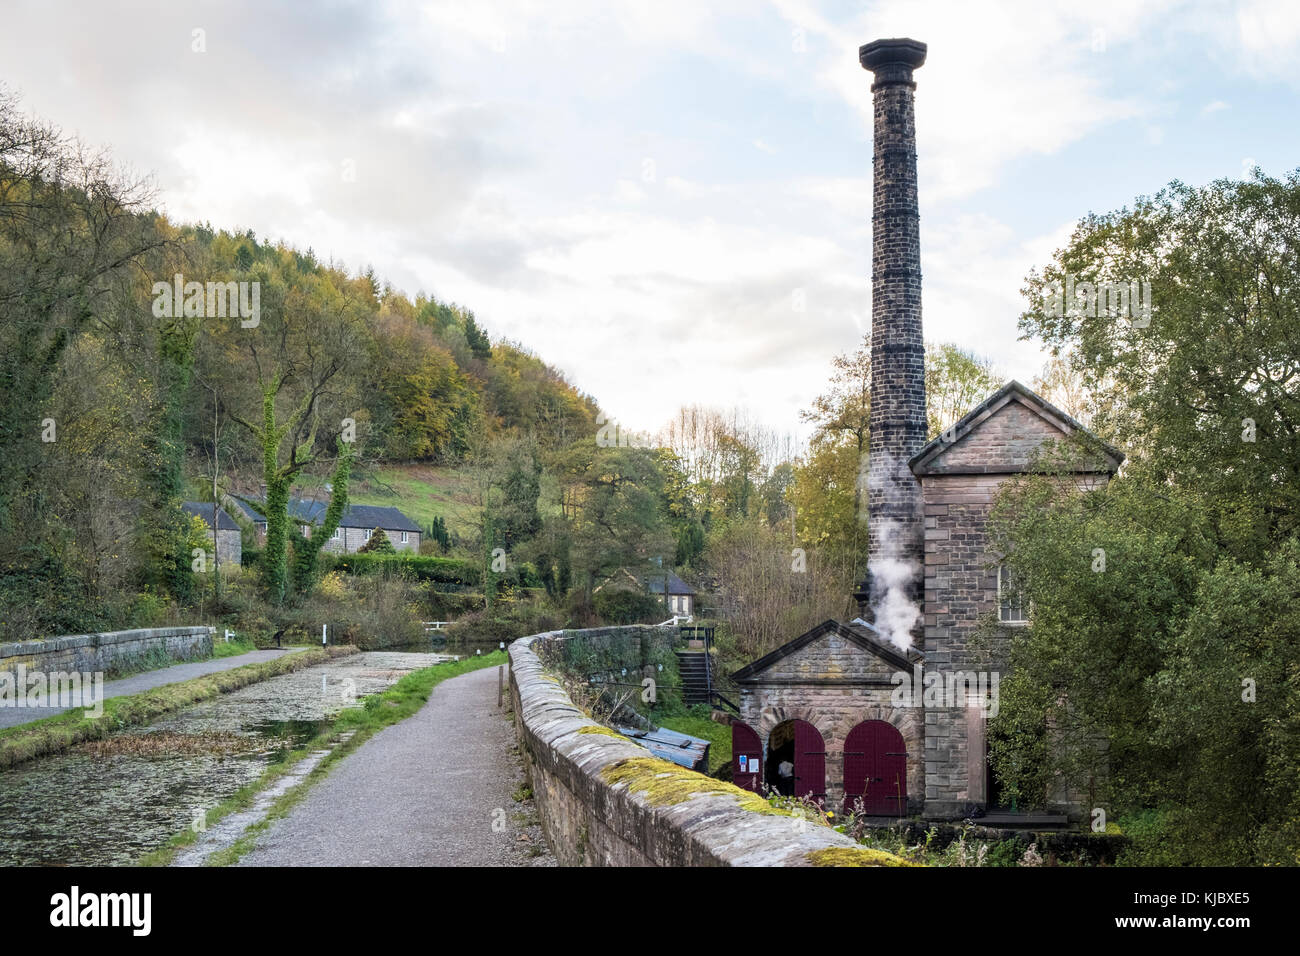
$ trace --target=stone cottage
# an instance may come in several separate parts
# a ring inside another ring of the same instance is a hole
[[[398,552],[419,553],[422,532],[419,526],[396,507],[360,505],[348,505],[331,537],[324,545],[324,549],[332,553],[357,553],[371,538],[375,530],[382,530]],[[290,521],[296,523],[303,536],[310,536],[314,528],[322,524],[329,502],[294,497],[289,500],[287,510]],[[264,542],[266,533],[266,518],[259,509],[259,503],[235,499],[247,521],[251,523],[260,543]]]
[[[1026,471],[1042,447],[1084,431],[1079,422],[1012,380],[927,444],[912,71],[925,63],[926,46],[911,39],[877,40],[860,49],[860,63],[875,74],[870,446],[868,495],[869,553],[867,575],[855,594],[860,615],[849,623],[828,620],[732,675],[740,692],[740,719],[733,724],[733,779],[743,787],[813,797],[837,813],[847,807],[875,816],[921,815],[940,820],[985,813],[1000,804],[988,767],[986,722],[993,714],[1014,628],[1027,624],[1027,611],[1019,605],[988,535],[988,515],[1001,482]],[[1124,457],[1095,439],[1072,484],[1086,489],[1110,479]],[[1063,797],[1059,811],[1078,810]]]
[[[593,593],[598,593],[606,588],[639,591],[658,598],[669,615],[691,617],[695,611],[696,590],[684,581],[674,571],[658,569],[637,574],[625,568],[621,568],[594,588]]]
[[[241,561],[242,551],[242,541],[240,527],[226,511],[209,503],[188,501],[182,503],[182,508],[185,513],[199,517],[207,527],[209,540],[213,541],[216,556],[219,564],[228,567],[238,567]]]

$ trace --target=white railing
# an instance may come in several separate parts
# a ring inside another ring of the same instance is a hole
[[[689,624],[693,622],[693,615],[676,615],[656,626],[676,626],[680,623],[684,623]]]

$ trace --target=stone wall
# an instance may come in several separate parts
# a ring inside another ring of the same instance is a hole
[[[236,529],[228,529],[215,532],[215,547],[216,553],[223,570],[228,571],[241,565],[242,553],[242,533]],[[209,538],[213,538],[213,532],[209,531]]]
[[[809,853],[828,849],[863,853],[853,841],[827,828],[797,824],[791,817],[757,812],[741,805],[760,798],[706,777],[675,767],[687,782],[697,780],[705,789],[668,802],[607,778],[612,770],[628,767],[627,761],[650,759],[649,752],[632,741],[604,730],[575,706],[557,680],[545,674],[536,649],[582,632],[554,632],[516,640],[510,647],[510,687],[517,730],[542,827],[561,865],[616,866],[810,866]],[[603,639],[617,639],[621,632],[639,643],[643,627],[592,631]]]
[[[357,553],[367,542],[366,533],[374,529],[350,527],[340,527],[338,531],[339,537],[328,540],[323,549],[333,553]],[[407,541],[402,542],[402,531],[386,530],[385,534],[397,552],[410,552],[419,554],[421,532],[407,532]]]
[[[986,652],[971,643],[982,620],[997,615],[997,556],[988,552],[987,523],[992,500],[1004,476],[952,475],[927,477],[922,481],[925,497],[925,627],[924,650],[927,669],[948,673],[959,671],[1003,671],[1010,630],[991,641]],[[925,716],[926,816],[936,818],[954,818],[986,803],[985,723],[976,708],[928,708]]]
[[[184,660],[212,654],[215,627],[200,626],[143,629],[54,637],[42,640],[0,644],[0,671],[15,672],[20,664],[30,671],[55,672],[107,672],[127,666],[146,655],[162,650],[174,660]]]

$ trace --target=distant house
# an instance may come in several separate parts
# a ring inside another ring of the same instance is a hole
[[[695,590],[672,571],[656,571],[642,576],[643,583],[648,591],[652,594],[663,597],[665,605],[669,611],[675,615],[689,616],[695,614]]]
[[[187,514],[198,517],[203,520],[208,529],[209,540],[213,540],[218,563],[228,566],[237,566],[241,563],[242,543],[240,527],[226,511],[209,503],[188,501],[182,503],[182,508]]]
[[[247,522],[253,525],[259,543],[264,541],[267,528],[267,523],[263,514],[249,502],[239,498],[233,498],[234,504]]]
[[[593,590],[597,592],[606,587],[636,589],[658,597],[671,615],[688,616],[695,614],[695,597],[697,592],[672,571],[657,570],[636,574],[625,568],[621,568]]]
[[[383,530],[395,549],[400,552],[407,551],[419,553],[421,533],[420,527],[397,508],[362,505],[351,505],[346,508],[334,535],[326,544],[326,549],[338,553],[354,553],[367,543],[376,529]]]
[[[323,548],[334,553],[356,553],[371,539],[376,529],[382,530],[398,552],[410,551],[418,554],[422,532],[418,525],[397,508],[365,505],[348,505],[338,526]],[[287,508],[288,516],[302,534],[309,537],[314,529],[323,523],[329,502],[290,497]],[[259,543],[264,542],[266,531],[266,519],[259,507],[259,503],[239,500],[238,505],[257,531]]]

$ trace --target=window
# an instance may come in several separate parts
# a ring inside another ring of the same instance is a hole
[[[1005,565],[998,565],[998,587],[999,619],[1001,623],[1017,625],[1028,623],[1028,619],[1018,587],[1009,567]]]
[[[401,534],[401,539],[400,539],[403,544],[408,542],[408,531],[402,531]]]
[[[371,538],[372,534],[372,530],[366,530],[364,533],[364,541],[368,542]]]
[[[336,528],[333,533],[331,539],[336,541],[341,539],[342,532],[340,528]]]

